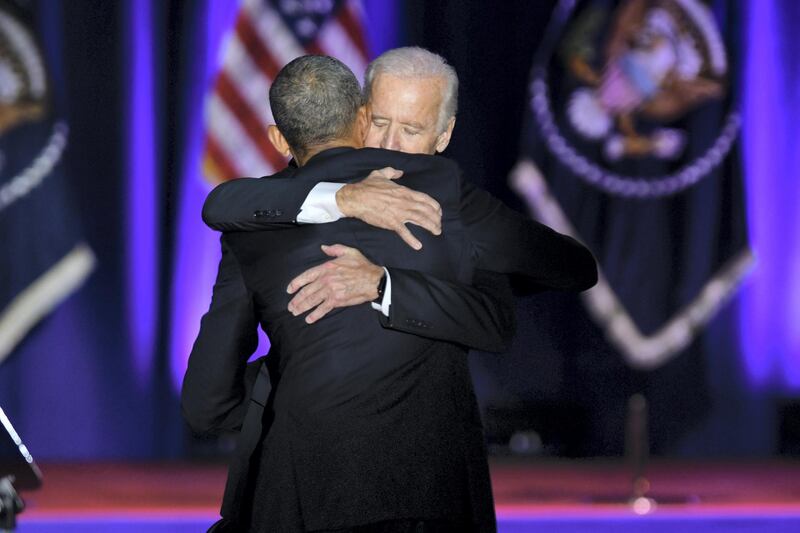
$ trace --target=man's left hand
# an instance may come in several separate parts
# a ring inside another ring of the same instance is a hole
[[[295,316],[314,309],[305,319],[306,323],[312,324],[324,316],[333,309],[356,305],[374,300],[377,296],[377,287],[384,273],[383,268],[371,262],[357,249],[337,244],[330,246],[322,245],[322,251],[327,255],[335,258],[304,272],[292,280],[287,288],[287,292],[295,295],[289,303],[288,310]]]

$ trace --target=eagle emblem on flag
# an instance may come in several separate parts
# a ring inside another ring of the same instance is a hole
[[[671,121],[686,114],[694,107],[710,99],[720,99],[726,88],[727,60],[724,45],[709,10],[703,5],[693,0],[667,0],[651,3],[641,0],[629,0],[618,7],[613,14],[596,10],[584,13],[565,40],[562,54],[571,74],[586,85],[572,92],[568,105],[569,122],[580,135],[604,142],[604,154],[610,161],[625,157],[650,156],[672,159],[682,152],[687,134],[679,129],[659,127],[645,134],[637,127],[636,118],[642,117],[657,121]],[[594,67],[595,54],[590,42],[607,17],[611,19],[612,30],[602,52],[603,60],[601,70]]]
[[[533,67],[522,155],[512,174],[513,185],[527,202],[534,215],[546,223],[585,242],[597,255],[602,272],[597,286],[582,295],[585,306],[610,343],[634,369],[655,369],[684,351],[734,293],[754,261],[748,245],[739,150],[738,89],[732,82],[737,64],[727,40],[733,32],[719,24],[720,17],[701,0],[562,0],[556,7]]]

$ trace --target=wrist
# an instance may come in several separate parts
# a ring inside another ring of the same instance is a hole
[[[353,184],[346,184],[339,189],[335,194],[336,204],[341,213],[346,217],[351,218],[355,216],[355,212],[349,208],[351,204],[355,204],[352,201]]]
[[[378,267],[379,271],[379,276],[375,284],[375,297],[371,300],[379,305],[384,297],[384,293],[387,281],[384,269],[382,267]]]

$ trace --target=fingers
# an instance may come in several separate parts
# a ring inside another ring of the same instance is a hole
[[[408,229],[404,224],[402,224],[394,230],[403,241],[415,250],[419,250],[422,249],[422,244]]]
[[[372,171],[368,177],[374,177],[393,180],[400,178],[403,174],[402,170],[395,169],[391,167],[384,167],[384,168]]]
[[[333,245],[322,245],[322,249],[327,255],[336,257],[303,273],[292,281],[287,290],[293,295],[286,309],[296,316],[312,311],[304,320],[310,324],[315,322],[327,314],[333,309],[361,304],[373,299],[378,280],[383,274],[383,268],[371,262],[357,249],[339,244]],[[410,245],[418,249],[422,246],[403,225],[402,230]]]
[[[403,174],[389,166],[372,172],[367,178],[356,184],[349,185],[353,189],[347,194],[342,196],[340,208],[347,216],[353,216],[372,226],[396,231],[405,242],[418,251],[422,244],[406,229],[405,224],[409,222],[419,226],[434,235],[440,235],[442,231],[442,207],[436,200],[427,194],[413,190],[387,180]],[[329,256],[340,257],[337,253],[326,252]],[[345,191],[349,186],[344,186],[339,192]]]
[[[418,204],[426,207],[440,216],[442,211],[441,206],[433,197],[425,193],[414,190],[402,185],[396,184],[390,184],[383,187],[386,191],[392,192],[397,196],[397,201],[401,201],[407,204]]]
[[[295,317],[317,306],[325,301],[328,295],[323,289],[325,284],[319,282],[314,282],[302,288],[290,301],[288,305],[288,309]]]
[[[442,210],[440,204],[431,197],[426,194],[413,191],[409,191],[410,198],[413,203],[408,209],[405,214],[406,220],[422,227],[434,235],[441,235],[441,226]]]
[[[335,307],[328,301],[325,301],[312,312],[304,319],[307,324],[312,324],[314,323],[323,317],[330,311]]]
[[[403,171],[401,170],[395,169],[391,167],[387,167],[383,170],[389,171],[388,172],[386,176],[388,179],[395,180],[403,176]]]
[[[331,257],[339,257],[351,254],[358,251],[354,248],[339,244],[332,245],[321,245],[322,252]]]
[[[433,198],[427,194],[416,191],[409,190],[412,200],[425,205],[431,208],[435,214],[441,217],[442,212],[441,205]]]
[[[323,269],[324,265],[320,265],[309,269],[299,275],[292,280],[287,287],[287,293],[293,294],[303,287],[316,280],[324,271]]]
[[[434,235],[441,235],[441,219],[440,215],[433,213],[430,209],[424,208],[418,208],[406,213],[405,214],[403,223],[410,222],[425,229]]]

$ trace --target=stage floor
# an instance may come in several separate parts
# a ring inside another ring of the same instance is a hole
[[[496,459],[492,461],[492,475],[500,533],[513,533],[528,531],[562,532],[603,531],[717,531],[800,532],[800,461],[768,462],[682,462],[656,461],[649,467],[650,495],[656,502],[656,508],[642,517],[626,503],[630,485],[630,476],[624,463],[616,461],[547,461]],[[96,531],[123,532],[132,531],[175,532],[202,531],[216,518],[225,480],[225,466],[216,464],[93,463],[81,464],[41,464],[46,483],[41,491],[24,495],[29,507],[20,517],[20,533]]]

